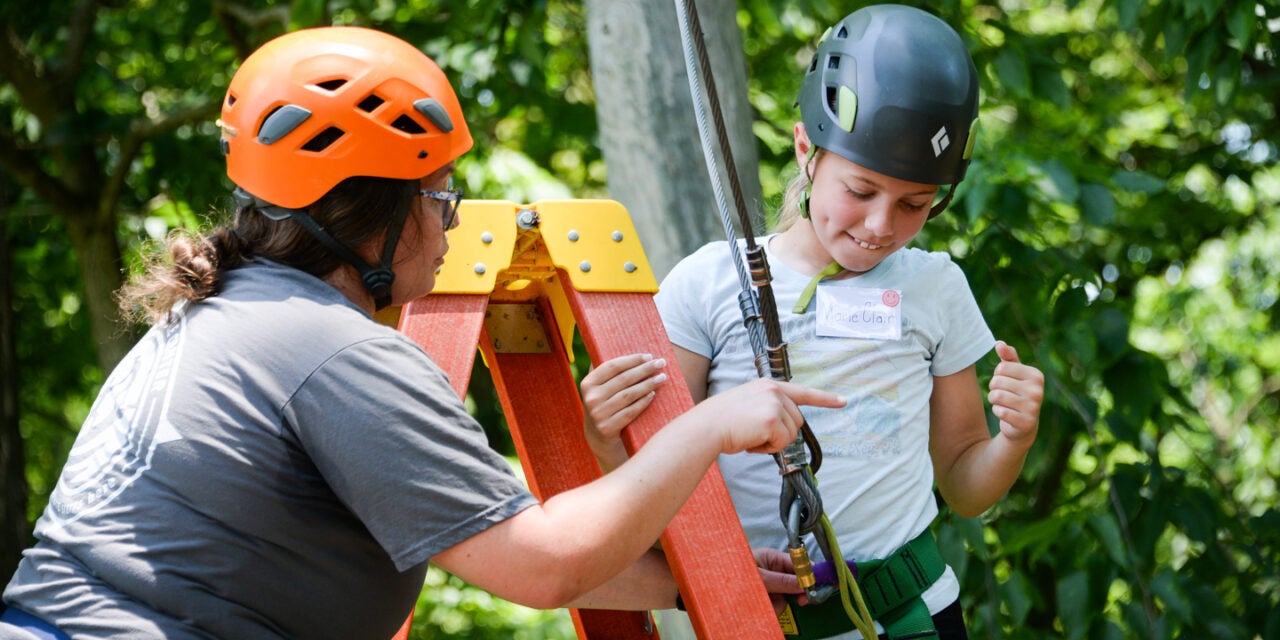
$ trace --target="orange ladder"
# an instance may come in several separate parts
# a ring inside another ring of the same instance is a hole
[[[629,453],[643,445],[659,428],[694,405],[651,297],[657,286],[629,215],[619,203],[608,200],[557,200],[525,205],[504,201],[465,200],[461,207],[459,226],[448,233],[452,247],[432,294],[404,306],[398,328],[421,346],[448,375],[455,391],[464,398],[477,347],[489,368],[531,491],[541,500],[594,480],[601,472],[582,435],[582,405],[571,367],[573,328],[577,327],[592,363],[622,355],[643,352],[668,360],[668,380],[647,410],[622,435]],[[712,467],[660,539],[699,639],[783,638],[717,466]],[[570,610],[579,639],[647,639],[658,637],[648,612]],[[407,638],[408,620],[396,638]]]

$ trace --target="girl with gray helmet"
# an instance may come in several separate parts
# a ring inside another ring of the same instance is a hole
[[[991,335],[960,268],[946,255],[908,247],[928,219],[943,212],[970,161],[977,125],[978,85],[976,70],[960,37],[945,23],[922,10],[896,5],[875,5],[855,11],[827,32],[805,73],[798,101],[802,121],[794,126],[794,152],[800,172],[788,189],[777,232],[757,239],[769,258],[783,336],[788,342],[793,381],[837,392],[850,400],[845,408],[804,410],[825,454],[818,486],[844,556],[857,564],[859,583],[880,632],[889,637],[967,638],[958,601],[959,582],[941,558],[929,529],[938,512],[934,487],[958,515],[971,518],[985,511],[1011,487],[1036,436],[1044,385],[1041,371],[1020,362],[1016,350]],[[738,301],[739,285],[726,242],[714,242],[680,262],[663,282],[656,300],[695,402],[718,395],[757,377]],[[789,536],[778,514],[778,470],[773,460],[726,454],[719,464],[752,547],[787,548]],[[790,603],[779,617],[786,636],[803,638],[860,638],[837,596],[822,603]],[[625,422],[604,403],[588,403],[587,437],[604,465],[617,465],[624,457],[616,435]],[[987,396],[1000,428],[991,436],[974,363],[994,348],[999,358]],[[663,638],[685,638],[677,612],[662,612]],[[822,558],[811,540],[810,557]]]

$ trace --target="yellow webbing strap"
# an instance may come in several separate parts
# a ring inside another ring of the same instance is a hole
[[[861,591],[839,548],[834,528],[825,512],[821,519],[821,526],[824,534],[828,538],[833,565],[837,574],[840,596],[845,612],[858,630],[862,633],[864,639],[877,638],[873,620]]]

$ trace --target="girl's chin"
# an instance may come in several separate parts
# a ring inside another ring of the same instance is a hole
[[[863,273],[872,269],[878,265],[889,253],[881,251],[871,255],[847,256],[838,259],[841,267],[850,272],[857,274]]]

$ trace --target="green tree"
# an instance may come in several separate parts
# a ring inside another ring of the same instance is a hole
[[[1280,477],[1280,346],[1276,340],[1278,280],[1272,249],[1280,221],[1275,45],[1280,17],[1275,0],[1089,0],[1004,2],[942,0],[926,4],[965,36],[981,73],[983,102],[977,158],[948,215],[929,223],[919,245],[953,253],[965,269],[993,330],[1046,372],[1049,388],[1038,442],[1010,496],[980,519],[944,515],[936,530],[963,583],[962,599],[974,638],[1280,638],[1280,519],[1275,478]],[[0,165],[18,190],[0,194],[7,250],[11,316],[0,315],[0,329],[12,334],[17,367],[0,369],[18,413],[0,424],[0,466],[24,444],[31,519],[38,514],[101,377],[132,339],[114,325],[109,294],[140,247],[177,226],[192,226],[223,206],[226,190],[212,119],[236,61],[272,35],[314,24],[363,24],[388,29],[425,48],[459,86],[478,148],[459,164],[467,194],[518,201],[607,195],[583,5],[567,0],[469,2],[356,0],[111,2],[4,3],[0,53]],[[832,0],[738,0],[764,198],[774,200],[795,169],[789,145],[800,74],[822,29],[857,7]],[[533,619],[485,600],[438,574],[423,595],[416,637],[478,637],[482,626],[497,636],[564,637],[563,618]],[[24,542],[8,511],[1,552],[11,559]],[[498,424],[492,400],[474,397],[482,422]],[[15,491],[12,462],[3,471],[6,510]],[[696,132],[687,143],[667,153],[696,154]],[[648,11],[674,11],[664,0],[645,5]]]

